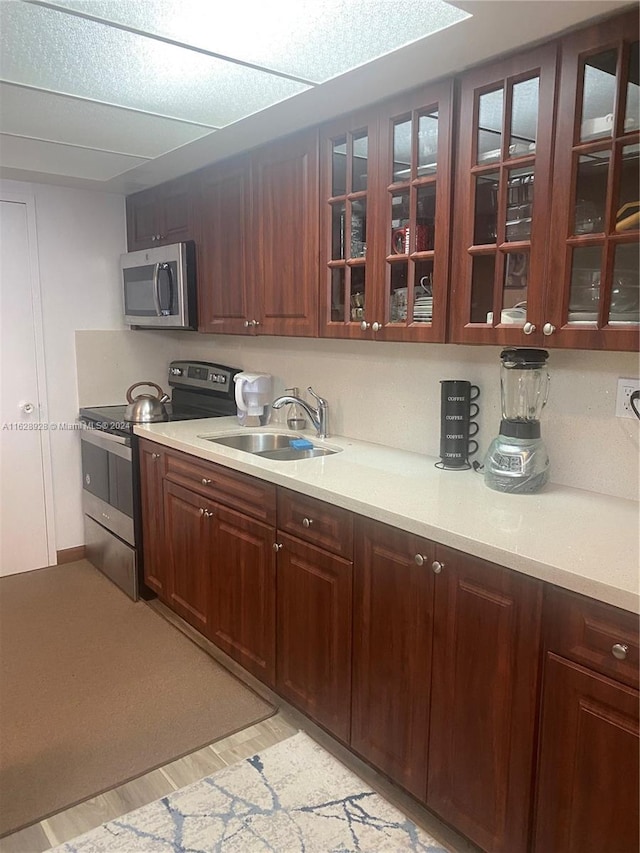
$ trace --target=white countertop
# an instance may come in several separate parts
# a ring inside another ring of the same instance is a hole
[[[637,502],[551,484],[536,495],[507,495],[486,488],[482,476],[474,471],[446,471],[435,468],[436,458],[338,436],[321,441],[310,430],[302,433],[316,445],[342,448],[342,453],[296,461],[273,461],[201,439],[240,431],[235,417],[143,425],[136,425],[135,433],[170,447],[317,498],[465,552],[636,613],[640,613],[640,522]],[[287,432],[281,427],[266,427],[254,431]]]

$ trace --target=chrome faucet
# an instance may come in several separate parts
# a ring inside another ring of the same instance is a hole
[[[296,396],[286,395],[278,397],[272,404],[273,409],[280,409],[283,405],[292,404],[298,405],[304,411],[312,425],[316,430],[318,438],[328,438],[328,402],[314,392],[310,385],[307,390],[319,404],[317,410],[311,406],[303,399]]]

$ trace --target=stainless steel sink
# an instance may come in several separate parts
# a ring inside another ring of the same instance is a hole
[[[216,437],[200,436],[205,440],[266,458],[278,461],[293,461],[310,458],[328,456],[340,452],[341,448],[331,448],[315,446],[303,449],[292,447],[291,442],[297,438],[304,437],[290,433],[285,434],[266,432],[246,432],[238,434]]]

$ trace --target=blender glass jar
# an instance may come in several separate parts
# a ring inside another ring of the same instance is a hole
[[[542,410],[548,399],[550,377],[545,366],[549,352],[539,349],[516,348],[503,350],[501,354],[501,396],[503,420],[514,422],[539,422]]]

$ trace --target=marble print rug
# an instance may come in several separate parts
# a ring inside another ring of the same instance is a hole
[[[302,732],[251,757],[54,848],[55,853],[255,853],[389,853],[411,851],[448,852],[442,846]]]

